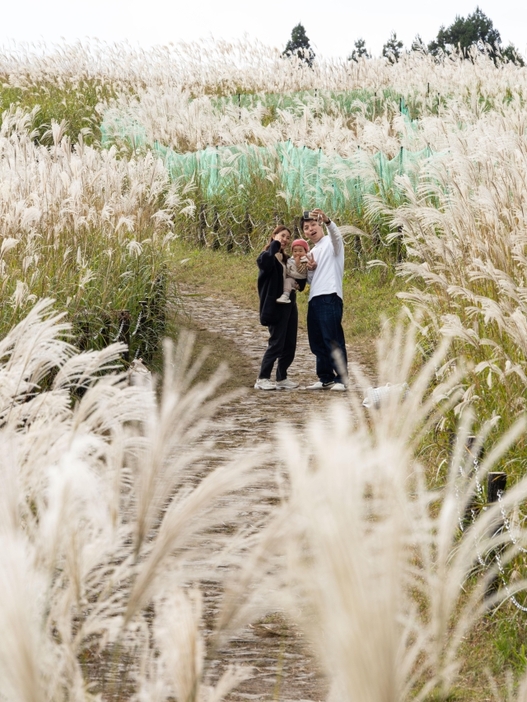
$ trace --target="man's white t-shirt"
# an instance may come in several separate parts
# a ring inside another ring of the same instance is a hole
[[[335,293],[342,299],[343,295],[342,285],[344,268],[344,248],[342,236],[338,227],[331,221],[327,227],[329,234],[321,238],[310,251],[317,263],[316,269],[308,274],[308,282],[310,283],[309,300],[317,296]]]

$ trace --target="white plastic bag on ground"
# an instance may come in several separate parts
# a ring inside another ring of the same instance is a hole
[[[388,395],[393,395],[393,393],[397,393],[402,396],[402,399],[406,398],[409,391],[409,387],[408,383],[392,384],[388,383],[384,386],[376,387],[371,387],[366,390],[366,395],[362,403],[364,407],[369,408],[379,409],[382,401],[387,398]]]

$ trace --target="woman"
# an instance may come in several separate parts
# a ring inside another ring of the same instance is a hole
[[[259,375],[254,387],[262,390],[291,389],[299,386],[287,378],[287,371],[295,356],[297,338],[298,316],[295,291],[291,291],[290,304],[278,304],[277,299],[283,294],[287,255],[284,250],[291,240],[291,232],[283,224],[274,229],[267,247],[256,260],[259,270],[258,279],[259,307],[261,324],[268,327],[270,336],[267,349],[264,354]],[[276,384],[271,381],[271,375],[275,361],[277,361]],[[304,288],[306,280],[298,281],[300,291]]]

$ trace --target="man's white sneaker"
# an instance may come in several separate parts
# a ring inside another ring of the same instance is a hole
[[[307,385],[305,389],[310,390],[316,390],[331,389],[335,385],[334,381],[329,381],[331,382],[324,383],[321,381],[317,381],[311,385]]]
[[[254,386],[255,389],[266,390],[274,390],[276,389],[276,385],[270,379],[264,378],[258,378]]]
[[[330,389],[332,391],[345,391],[348,389],[347,388],[344,384],[339,382],[335,382]]]
[[[298,383],[296,383],[288,379],[283,379],[285,380],[277,381],[276,384],[276,388],[279,389],[294,389],[298,387]]]
[[[275,301],[278,303],[284,304],[288,304],[292,302],[291,301],[289,298],[289,296],[284,293]]]

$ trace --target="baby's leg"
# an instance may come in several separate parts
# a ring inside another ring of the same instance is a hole
[[[296,289],[296,282],[294,278],[290,277],[286,277],[284,283],[284,293],[286,293],[290,294],[292,290]]]
[[[295,289],[295,280],[290,277],[286,277],[284,281],[284,292],[277,300],[278,303],[286,303],[284,304],[290,303],[290,294],[293,289]]]

